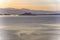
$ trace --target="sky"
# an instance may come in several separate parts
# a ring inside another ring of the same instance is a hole
[[[51,10],[56,11],[56,10],[60,11],[60,0],[0,0],[0,8],[19,8],[17,9],[25,8],[35,10]]]

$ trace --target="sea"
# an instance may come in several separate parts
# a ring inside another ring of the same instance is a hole
[[[0,40],[60,40],[60,15],[35,15],[37,16],[33,15],[35,16],[29,15],[22,15],[18,16],[12,15],[14,16],[4,15],[0,15]]]

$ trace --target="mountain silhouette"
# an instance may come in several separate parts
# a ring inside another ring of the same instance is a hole
[[[20,14],[29,13],[29,12],[33,14],[60,14],[60,11],[53,11],[41,10],[35,10],[27,9],[23,8],[21,9],[9,8],[0,8],[0,14]]]

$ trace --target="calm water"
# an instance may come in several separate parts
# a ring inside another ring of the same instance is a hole
[[[60,15],[41,15],[39,16],[5,16],[1,17],[0,15],[0,22],[8,22],[6,23],[10,22],[23,23],[60,23]]]
[[[46,16],[42,15],[40,16],[0,16],[0,40],[60,40],[60,15],[44,15]]]

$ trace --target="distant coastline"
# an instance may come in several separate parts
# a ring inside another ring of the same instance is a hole
[[[42,10],[34,10],[22,8],[22,9],[9,8],[0,8],[0,15],[20,15],[18,16],[23,15],[30,15],[28,16],[35,15],[60,15],[60,11],[54,11]]]

